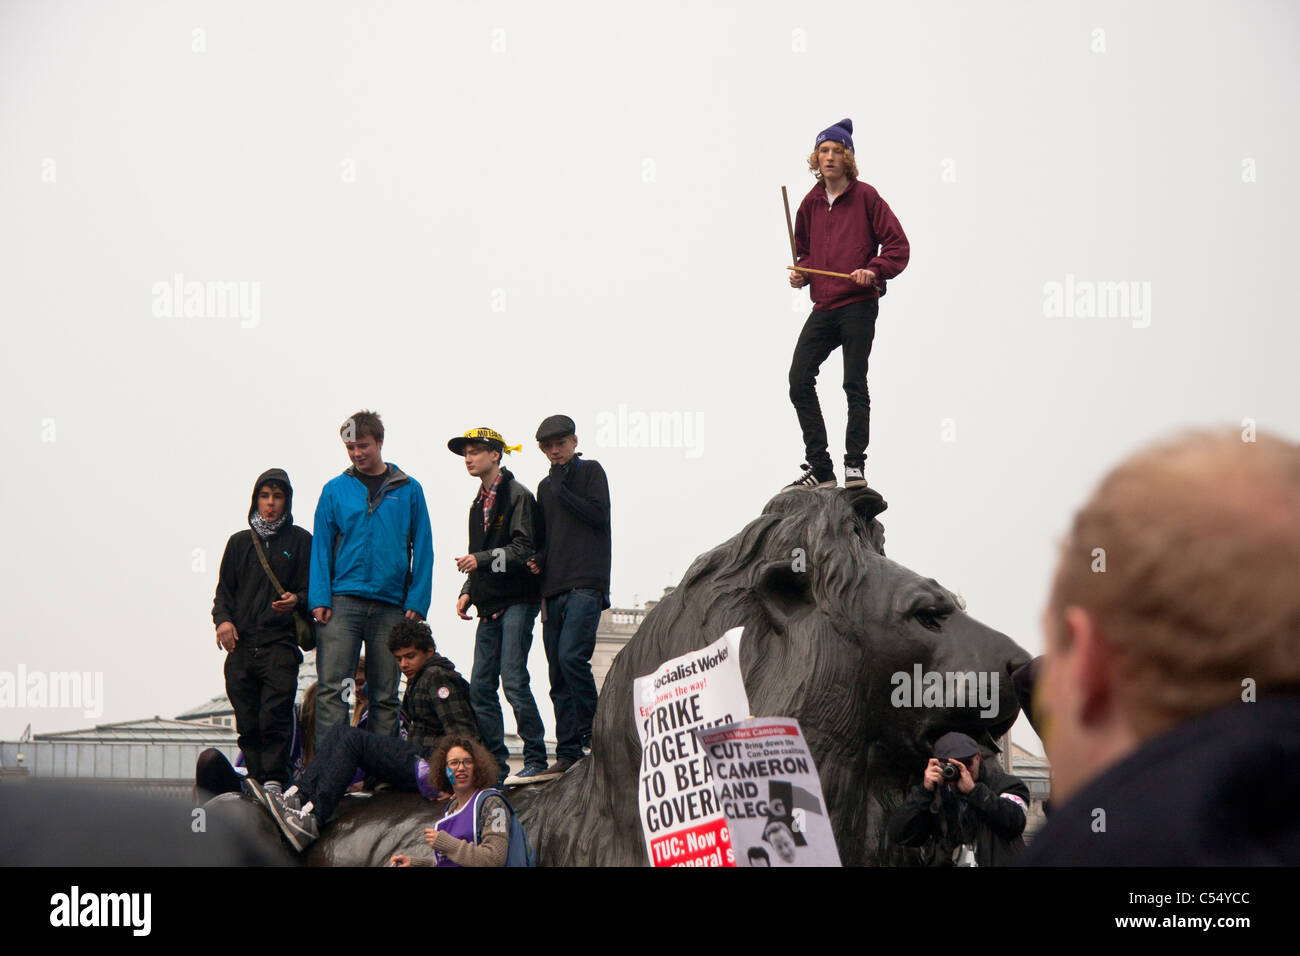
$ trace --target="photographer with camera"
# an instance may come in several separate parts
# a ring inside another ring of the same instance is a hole
[[[1025,827],[1030,793],[1021,779],[984,764],[977,743],[964,733],[950,732],[939,738],[920,785],[913,787],[905,801],[889,818],[888,837],[895,844],[920,848],[921,861],[928,866],[1007,866],[1024,845],[1021,835]]]

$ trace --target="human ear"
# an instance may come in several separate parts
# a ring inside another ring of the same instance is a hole
[[[1116,656],[1114,648],[1105,638],[1094,615],[1083,607],[1069,606],[1063,612],[1064,636],[1069,648],[1069,662],[1067,666],[1067,679],[1073,683],[1079,702],[1078,720],[1085,725],[1101,723],[1107,718],[1115,698],[1114,671]]]

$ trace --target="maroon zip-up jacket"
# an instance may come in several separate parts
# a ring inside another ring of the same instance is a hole
[[[805,196],[797,212],[795,230],[798,264],[821,270],[849,273],[857,269],[870,269],[877,274],[873,286],[861,287],[851,280],[810,274],[813,310],[825,311],[886,294],[886,281],[901,273],[909,261],[910,245],[898,219],[873,186],[854,179],[832,204],[828,205],[825,185],[819,181]]]

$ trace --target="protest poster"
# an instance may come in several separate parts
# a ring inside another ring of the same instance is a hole
[[[735,627],[709,646],[664,662],[655,672],[634,679],[633,695],[635,718],[642,749],[638,789],[638,802],[649,861],[654,866],[735,866],[725,819],[715,797],[711,771],[694,731],[717,725],[729,724],[748,715],[749,709],[739,663],[739,647],[743,628]]]
[[[767,716],[701,730],[697,734],[712,772],[715,795],[726,820],[737,866],[841,866],[817,770],[797,719]]]

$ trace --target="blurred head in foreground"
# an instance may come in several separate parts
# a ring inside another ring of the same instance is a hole
[[[1300,691],[1300,446],[1271,435],[1230,431],[1192,433],[1139,451],[1112,470],[1077,514],[1064,545],[1044,618],[1046,652],[1033,700],[1042,713],[1042,737],[1053,768],[1053,803],[1062,802],[1143,743],[1192,718],[1232,702],[1250,702],[1276,692]]]

